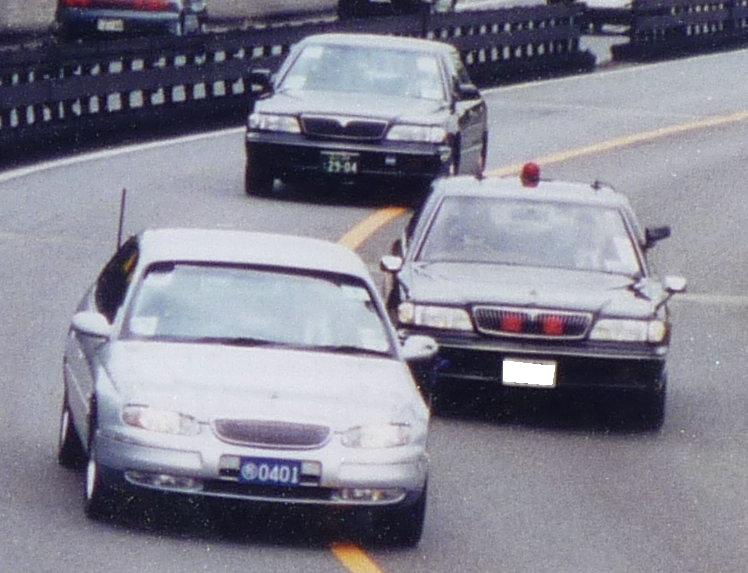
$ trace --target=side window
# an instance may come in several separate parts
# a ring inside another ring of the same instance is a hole
[[[112,322],[117,312],[123,303],[136,266],[139,253],[137,239],[133,236],[125,243],[107,264],[97,280],[95,298],[97,310],[104,315]]]

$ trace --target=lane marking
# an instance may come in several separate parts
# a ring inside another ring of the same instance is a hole
[[[669,304],[677,303],[681,302],[708,305],[721,306],[748,307],[748,295],[727,295],[695,293],[684,293],[674,297]]]
[[[360,548],[354,545],[348,544],[333,544],[332,551],[335,556],[347,569],[353,573],[384,573],[371,558]]]
[[[365,241],[376,233],[380,229],[388,223],[407,213],[408,209],[401,207],[389,207],[378,210],[358,223],[337,241],[352,250],[357,250]]]

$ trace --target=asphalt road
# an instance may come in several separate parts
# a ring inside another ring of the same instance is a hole
[[[656,264],[661,273],[687,275],[691,290],[673,305],[675,330],[670,361],[670,402],[665,426],[660,433],[641,432],[625,424],[625,411],[613,404],[517,398],[486,415],[434,419],[430,446],[432,462],[428,516],[424,539],[417,549],[364,548],[382,571],[743,572],[748,564],[748,454],[746,354],[748,347],[748,200],[745,195],[748,88],[744,72],[747,50],[493,90],[488,95],[491,126],[489,167],[493,169],[540,157],[547,176],[588,180],[603,178],[629,194],[644,224],[671,223],[674,236],[657,247]],[[298,189],[273,200],[244,197],[242,186],[242,133],[231,131],[30,168],[25,171],[0,173],[0,342],[0,422],[3,469],[0,473],[0,571],[180,571],[345,571],[328,546],[345,534],[329,523],[320,535],[318,519],[271,517],[269,534],[261,522],[231,535],[218,529],[209,508],[146,504],[143,517],[129,516],[111,524],[88,521],[82,511],[82,475],[57,467],[54,454],[61,393],[60,370],[63,342],[69,318],[82,292],[115,248],[118,191],[125,185],[130,191],[126,226],[130,232],[149,226],[235,227],[296,233],[335,240],[392,199],[360,198],[353,192],[318,200]],[[405,221],[401,218],[379,230],[358,250],[373,268]],[[714,117],[724,118],[722,126],[703,122]]]

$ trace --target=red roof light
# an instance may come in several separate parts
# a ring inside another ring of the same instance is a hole
[[[528,162],[523,166],[520,177],[523,186],[528,187],[535,187],[538,185],[540,178],[540,168],[537,163],[532,162]]]

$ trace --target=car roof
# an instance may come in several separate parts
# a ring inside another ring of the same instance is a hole
[[[318,239],[287,235],[223,229],[171,228],[167,229],[149,229],[139,234],[139,262],[147,266],[157,262],[183,261],[267,266],[316,271],[355,276],[370,283],[368,270],[358,255],[342,245]]]
[[[371,47],[388,49],[407,50],[445,54],[453,53],[456,49],[449,44],[437,41],[387,35],[348,33],[328,33],[309,36],[302,40],[299,45],[316,44]]]
[[[518,176],[502,177],[491,176],[479,178],[472,176],[458,176],[437,180],[434,185],[434,191],[443,196],[474,196],[497,197],[545,202],[551,201],[580,204],[592,204],[620,208],[631,209],[627,197],[606,184],[598,183],[583,183],[541,179],[535,186],[524,186]]]

